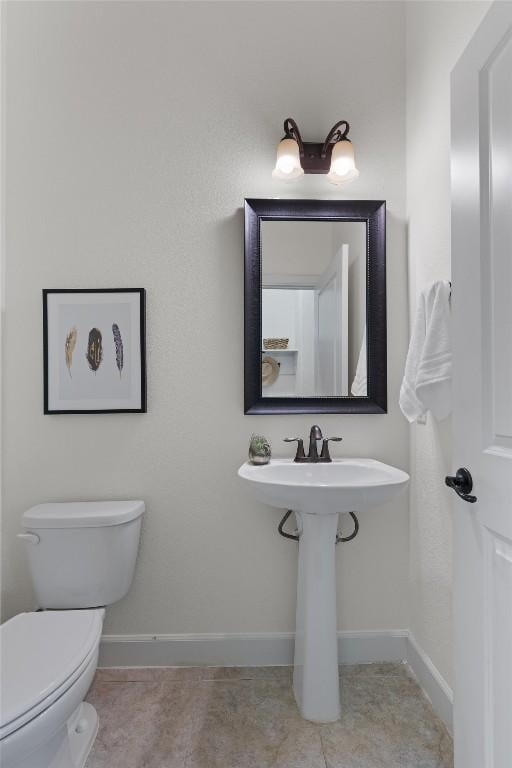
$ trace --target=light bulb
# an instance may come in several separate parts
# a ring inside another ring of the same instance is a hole
[[[302,176],[304,172],[301,165],[299,147],[297,141],[292,138],[285,138],[280,141],[277,151],[276,165],[272,173],[273,178],[284,180],[291,180]]]
[[[283,155],[276,161],[276,166],[281,173],[286,174],[290,174],[294,169],[296,165],[294,159],[291,155]]]
[[[349,139],[342,139],[335,144],[332,151],[330,171],[327,176],[328,181],[336,185],[342,184],[351,181],[359,176],[359,172],[356,167],[353,146]]]
[[[333,164],[334,168],[333,169],[335,174],[342,176],[346,175],[351,169],[352,171],[352,166],[350,162],[347,158],[338,158]]]

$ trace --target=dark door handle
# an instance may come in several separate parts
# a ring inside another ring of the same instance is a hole
[[[468,469],[464,468],[459,468],[454,476],[447,476],[445,479],[445,484],[452,489],[465,501],[469,503],[474,503],[477,501],[477,497],[473,495],[470,495],[473,487],[473,482],[472,477]]]

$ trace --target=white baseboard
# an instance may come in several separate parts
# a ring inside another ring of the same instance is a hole
[[[146,666],[258,666],[293,665],[294,633],[255,633],[251,634],[106,635],[101,638],[99,667]],[[408,630],[383,630],[379,631],[347,631],[338,633],[338,647],[340,664],[347,664],[407,661],[423,690],[431,702],[434,709],[451,733],[452,726],[453,695],[450,688],[431,660]]]
[[[420,646],[412,634],[408,632],[407,649],[406,659],[420,686],[432,704],[433,708],[438,716],[443,722],[450,733],[453,734],[453,692],[430,658]]]
[[[104,635],[101,641],[99,667],[128,666],[191,666],[198,665],[221,666],[268,666],[293,664],[294,633],[256,633],[252,634],[199,634],[177,635]],[[339,660],[343,664],[366,663],[384,661],[394,662],[406,660],[408,634],[407,630],[384,630],[380,631],[350,631],[338,633]]]
[[[134,666],[266,666],[290,664],[293,657],[293,633],[258,633],[256,634],[187,634],[165,635],[104,635],[101,640],[99,663],[99,667]]]
[[[340,664],[359,664],[381,662],[401,662],[406,659],[408,630],[378,630],[376,631],[346,631],[338,632],[338,656]]]

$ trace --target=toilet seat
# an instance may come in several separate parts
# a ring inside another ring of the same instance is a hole
[[[0,629],[0,645],[4,661],[1,685],[0,740],[4,738],[24,725],[49,707],[68,690],[84,671],[97,650],[102,628],[104,608],[91,610],[47,611],[20,614],[5,623]],[[4,663],[8,658],[9,666]]]

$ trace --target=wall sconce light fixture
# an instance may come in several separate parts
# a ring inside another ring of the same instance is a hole
[[[281,180],[292,180],[298,178],[304,174],[327,174],[328,181],[336,185],[344,184],[358,177],[360,172],[356,169],[353,145],[348,138],[349,128],[348,122],[344,120],[338,122],[332,127],[323,143],[303,142],[297,123],[291,118],[287,118],[284,122],[285,135],[278,145],[276,165],[271,176]]]

